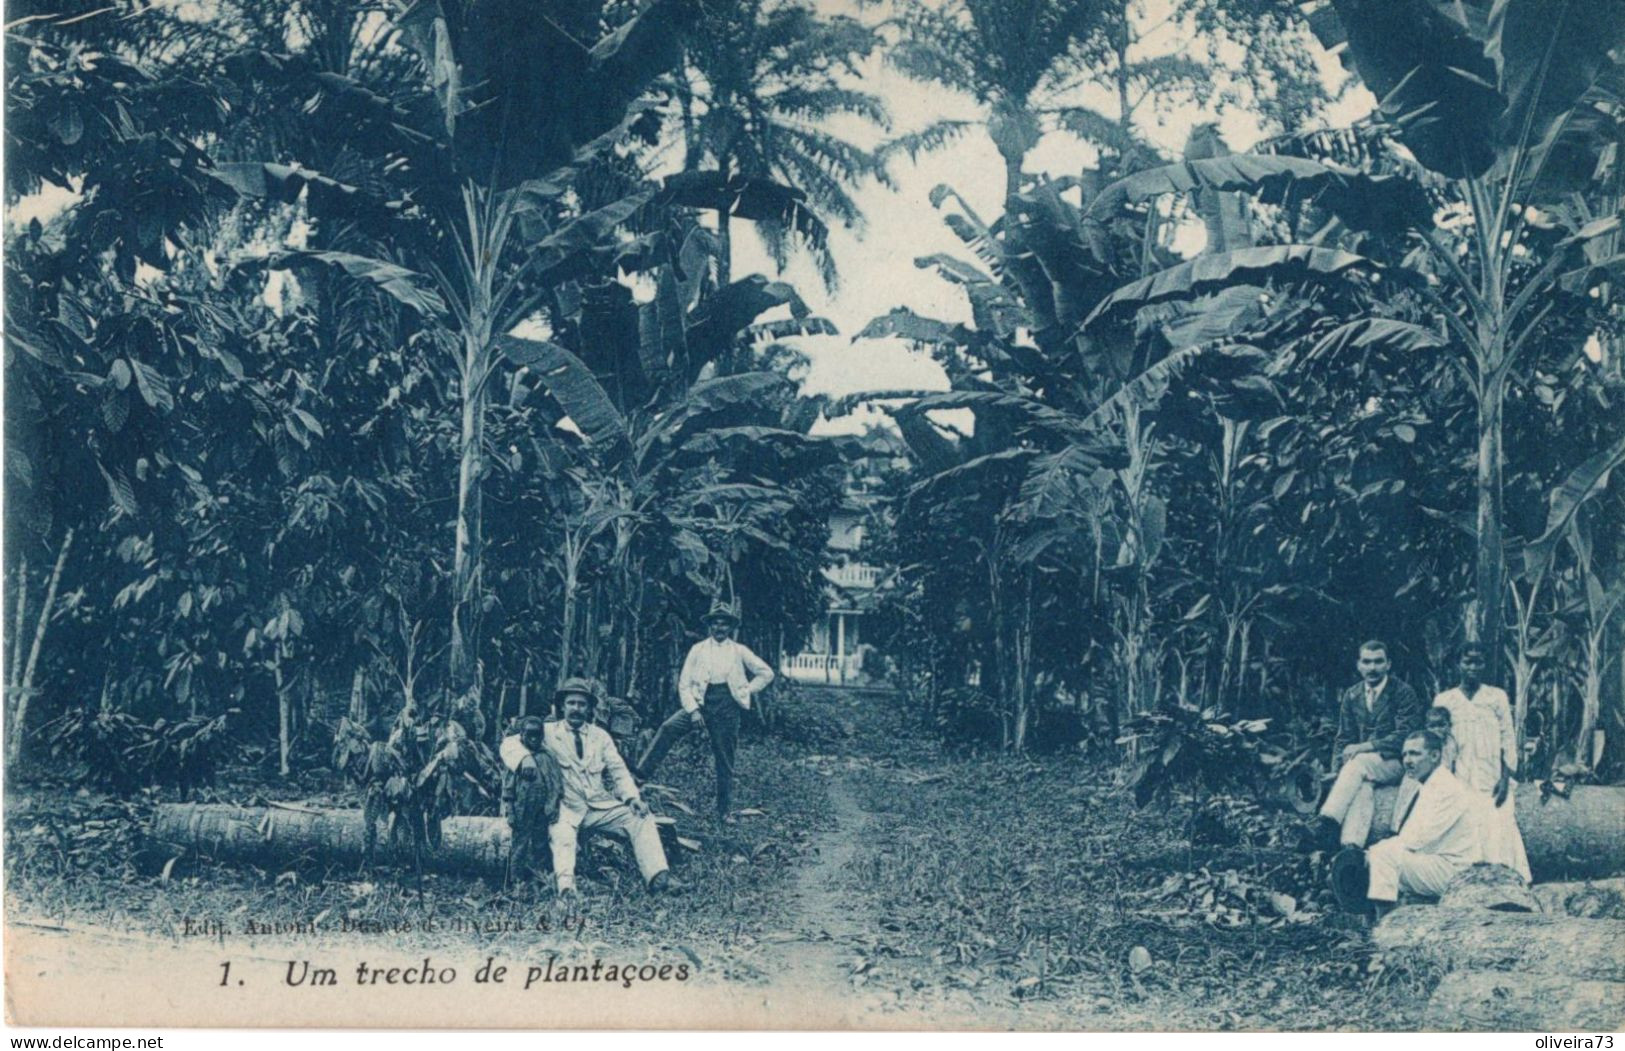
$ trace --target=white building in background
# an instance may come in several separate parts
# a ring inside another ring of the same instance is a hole
[[[880,681],[883,673],[873,647],[864,641],[864,621],[872,610],[876,592],[885,577],[882,568],[859,560],[858,556],[864,540],[866,525],[875,507],[875,499],[864,492],[849,493],[842,508],[831,516],[828,546],[835,563],[823,569],[826,580],[826,611],[822,620],[814,625],[806,646],[800,653],[781,655],[780,672],[790,680],[807,684],[859,685]]]

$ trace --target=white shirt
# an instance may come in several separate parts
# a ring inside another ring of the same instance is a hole
[[[1365,688],[1365,701],[1368,713],[1374,709],[1375,701],[1380,695],[1388,680],[1386,677],[1374,686],[1368,685]]]
[[[748,648],[730,638],[718,642],[708,636],[692,646],[685,660],[678,684],[680,702],[684,710],[692,712],[702,705],[707,688],[712,685],[727,684],[736,702],[748,710],[753,694],[767,686],[776,676],[771,668]]]
[[[1470,699],[1459,686],[1438,694],[1433,703],[1450,711],[1452,718],[1452,736],[1460,747],[1454,769],[1457,779],[1478,792],[1491,792],[1499,779],[1503,761],[1510,770],[1517,765],[1517,737],[1507,694],[1497,687],[1481,684]]]

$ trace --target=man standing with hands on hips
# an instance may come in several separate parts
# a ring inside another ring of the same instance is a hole
[[[734,760],[742,712],[750,707],[752,697],[774,680],[775,674],[765,661],[731,637],[740,621],[732,606],[719,602],[713,605],[705,619],[708,635],[690,648],[677,685],[681,709],[663,723],[634,771],[640,780],[649,780],[672,745],[692,729],[703,727],[709,736],[715,763],[718,819],[725,824],[737,823],[731,811]]]

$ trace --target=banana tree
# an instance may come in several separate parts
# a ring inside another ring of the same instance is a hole
[[[948,224],[987,268],[944,255],[916,260],[966,291],[973,322],[956,325],[899,308],[871,322],[860,336],[897,336],[931,348],[947,364],[956,389],[950,393],[882,392],[869,400],[907,395],[910,403],[890,411],[927,472],[972,470],[995,455],[1025,455],[1030,460],[1015,505],[1026,521],[1071,525],[1077,550],[1105,554],[1105,530],[1099,516],[1080,515],[1079,478],[1115,489],[1120,512],[1113,562],[1116,656],[1124,678],[1119,700],[1126,712],[1141,712],[1155,701],[1159,671],[1151,623],[1151,578],[1166,537],[1167,506],[1155,478],[1163,444],[1155,411],[1171,385],[1207,359],[1225,356],[1256,363],[1267,357],[1244,342],[1254,330],[1284,341],[1295,311],[1266,309],[1257,275],[1274,268],[1299,283],[1334,280],[1348,270],[1375,266],[1352,253],[1280,247],[1246,248],[1193,260],[1124,286],[1124,277],[1168,258],[1157,244],[1145,241],[1142,223],[1118,215],[1124,189],[1084,210],[1062,198],[1063,191],[1085,187],[1080,180],[1056,180],[1010,198],[1008,214],[987,224],[951,188],[939,187],[932,197],[939,207],[952,203]],[[929,412],[968,408],[975,416],[974,442],[956,441],[931,424]],[[1089,325],[1137,312],[1145,323],[1099,338]],[[1196,300],[1200,309],[1173,310],[1183,300]],[[1370,181],[1349,192],[1384,186]],[[1239,386],[1250,368],[1230,378]],[[1232,222],[1233,241],[1246,240]],[[1197,160],[1180,170],[1212,162]]]
[[[1342,55],[1380,98],[1384,125],[1423,167],[1392,159],[1380,173],[1362,172],[1298,157],[1217,158],[1138,173],[1103,191],[1092,211],[1101,219],[1116,205],[1199,188],[1249,193],[1292,211],[1308,203],[1329,219],[1315,243],[1285,247],[1277,262],[1252,271],[1259,282],[1295,276],[1321,256],[1323,273],[1373,272],[1370,265],[1331,265],[1325,240],[1350,232],[1395,254],[1385,276],[1427,304],[1443,332],[1391,320],[1380,329],[1350,329],[1343,337],[1357,346],[1448,346],[1452,363],[1476,400],[1476,598],[1469,630],[1497,656],[1503,631],[1503,408],[1508,390],[1539,345],[1553,311],[1616,275],[1620,171],[1609,162],[1620,138],[1619,65],[1610,53],[1625,37],[1625,8],[1619,2],[1542,4],[1527,0],[1501,0],[1446,4],[1415,0],[1391,7],[1336,0],[1315,24],[1325,43],[1347,43]],[[1123,310],[1199,291],[1201,260],[1156,274],[1115,294],[1102,310]],[[1435,221],[1433,205],[1442,196],[1470,218],[1459,237]]]
[[[1519,656],[1528,648],[1522,643],[1529,633],[1528,621],[1539,585],[1551,574],[1561,545],[1572,551],[1576,586],[1567,611],[1579,620],[1583,667],[1581,678],[1582,711],[1574,749],[1575,758],[1590,767],[1593,755],[1592,736],[1600,720],[1603,677],[1612,658],[1606,651],[1606,637],[1625,598],[1625,576],[1609,583],[1596,554],[1588,505],[1606,491],[1612,473],[1625,463],[1625,434],[1616,442],[1579,465],[1553,490],[1545,531],[1522,549],[1523,577],[1531,581],[1528,601],[1517,596]],[[1528,690],[1521,681],[1515,713],[1521,727],[1528,705]]]
[[[1570,609],[1579,621],[1578,636],[1581,648],[1581,712],[1573,748],[1575,759],[1589,768],[1595,768],[1602,752],[1594,741],[1601,717],[1604,675],[1619,656],[1606,647],[1608,635],[1625,600],[1625,574],[1609,582],[1596,561],[1591,531],[1572,524],[1567,540],[1574,553],[1579,588]]]
[[[617,335],[592,326],[593,308],[618,268],[647,269],[652,230],[666,207],[716,208],[752,217],[794,216],[802,210],[800,194],[757,181],[720,179],[712,173],[675,177],[661,188],[611,162],[615,147],[654,125],[641,96],[679,57],[682,33],[695,12],[688,0],[648,0],[606,34],[601,29],[613,11],[599,3],[574,11],[569,25],[531,17],[527,9],[426,0],[396,13],[393,25],[420,59],[423,91],[401,99],[382,97],[337,74],[306,71],[314,118],[350,122],[377,165],[364,188],[289,164],[262,162],[219,165],[216,176],[244,194],[302,201],[312,213],[371,214],[389,237],[375,252],[282,251],[268,259],[270,266],[331,269],[370,284],[418,318],[424,344],[446,355],[452,366],[458,421],[457,513],[451,570],[450,694],[459,697],[477,688],[484,538],[482,479],[487,471],[485,430],[491,380],[501,370],[503,341],[522,323],[579,331],[582,314],[590,316],[585,338],[623,345]],[[571,421],[591,439],[600,436],[602,419],[587,405]],[[572,382],[574,371],[537,369],[543,387]],[[623,241],[615,233],[629,228],[645,233]],[[602,363],[613,375],[624,363],[611,359]]]
[[[502,338],[501,353],[521,368],[517,381],[538,387],[583,437],[574,482],[587,509],[579,519],[585,532],[565,555],[565,566],[586,557],[586,548],[601,537],[613,592],[614,631],[622,646],[609,677],[613,689],[635,694],[647,590],[644,570],[655,546],[666,545],[694,572],[716,574],[731,562],[689,522],[689,500],[746,483],[784,485],[836,455],[835,443],[810,438],[793,408],[793,386],[783,374],[761,368],[754,349],[783,335],[833,332],[828,322],[812,316],[792,287],[755,274],[717,289],[708,282],[719,247],[715,237],[697,226],[680,223],[649,238],[649,258],[661,260],[641,271],[650,297],[640,303],[622,285],[606,290],[575,314],[560,314],[555,339]],[[705,204],[728,183],[700,172],[701,180],[681,175],[665,193],[682,201]],[[625,332],[635,351],[610,360],[613,344],[593,336]],[[787,307],[788,319],[762,322],[761,315]],[[712,589],[718,581],[709,577],[695,586]]]
[[[331,268],[370,284],[418,317],[428,344],[450,357],[456,378],[459,459],[452,569],[449,687],[455,697],[477,689],[484,534],[482,508],[486,412],[491,379],[499,367],[498,339],[543,308],[562,276],[604,250],[605,239],[649,201],[653,190],[643,187],[589,211],[563,205],[582,167],[609,153],[642,114],[638,99],[678,58],[682,31],[693,12],[682,0],[649,0],[606,33],[607,5],[594,3],[572,10],[564,25],[556,18],[537,19],[522,5],[425,0],[394,10],[391,25],[419,59],[423,87],[406,99],[384,97],[337,73],[281,69],[280,74],[308,76],[313,119],[349,123],[376,166],[368,181],[389,191],[381,196],[293,165],[263,162],[220,165],[219,177],[243,194],[304,200],[311,209],[379,215],[389,246],[376,254],[333,251],[283,252],[268,260],[273,266]]]

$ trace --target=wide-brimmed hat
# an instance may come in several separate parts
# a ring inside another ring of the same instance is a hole
[[[587,697],[595,707],[599,700],[598,686],[591,680],[580,677],[573,677],[565,680],[555,689],[552,700],[555,706],[560,706],[567,695],[577,694]]]
[[[702,619],[702,623],[708,625],[717,620],[724,620],[736,626],[740,623],[739,614],[731,604],[719,601],[714,603]]]

